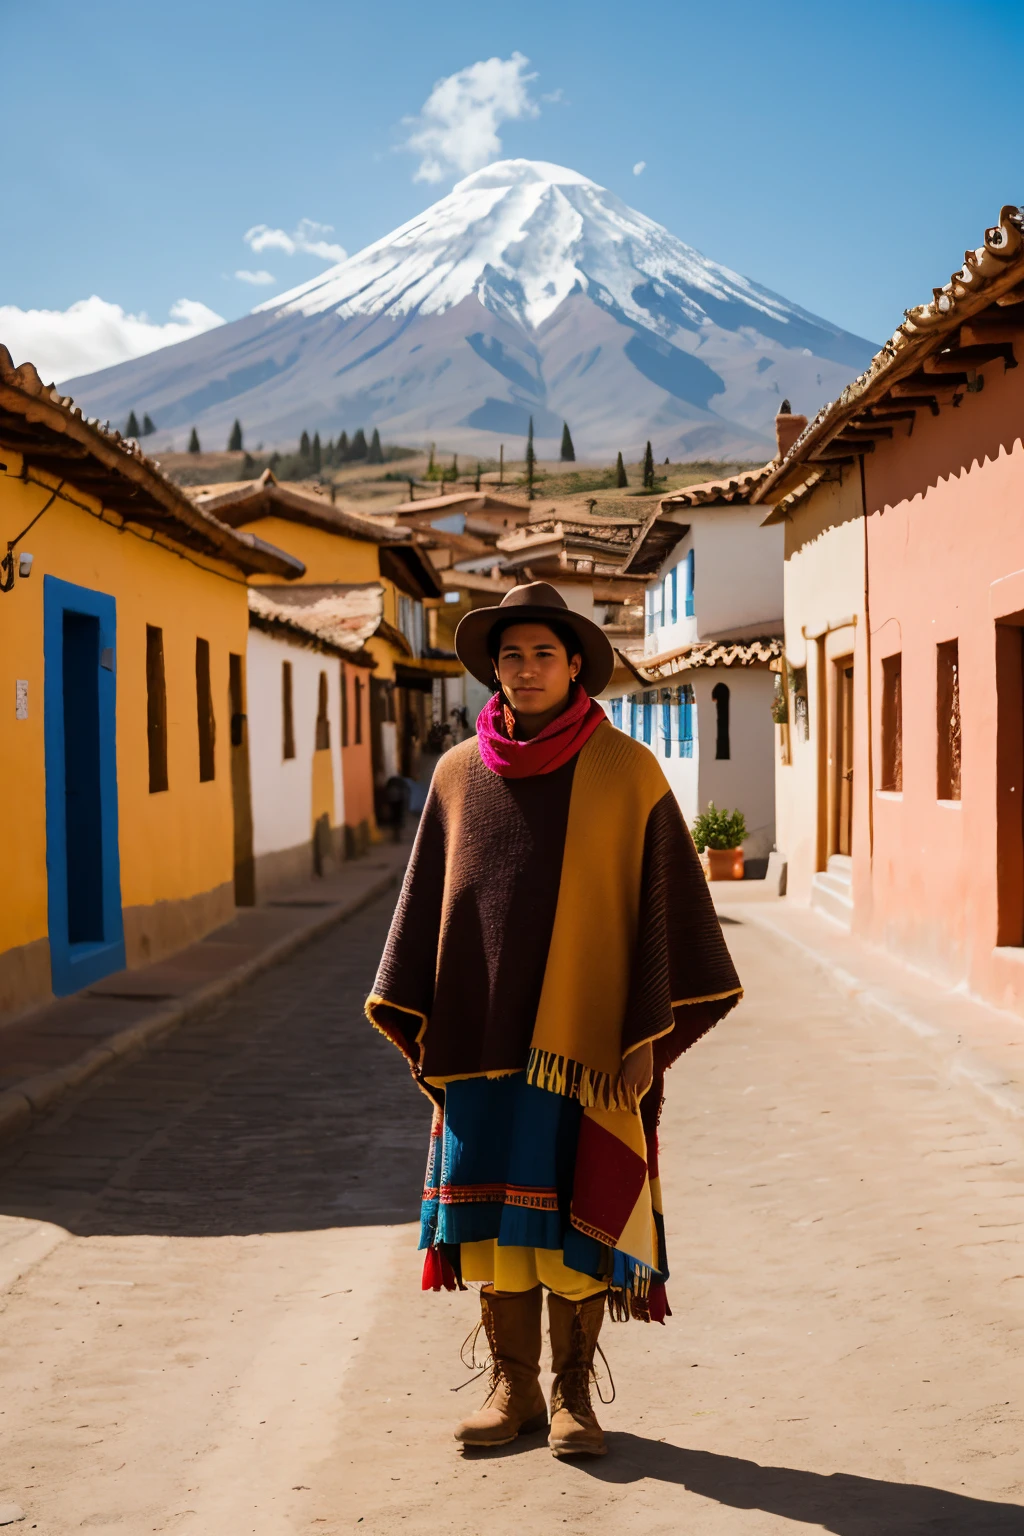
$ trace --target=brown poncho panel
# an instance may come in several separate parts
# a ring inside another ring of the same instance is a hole
[[[371,1019],[403,1050],[423,1084],[436,1093],[452,1078],[526,1070],[537,1085],[577,1096],[586,1104],[627,1107],[620,1076],[623,1057],[647,1040],[656,1042],[656,1063],[663,1069],[738,1002],[740,988],[691,839],[656,757],[609,724],[600,726],[573,761],[553,773],[520,780],[504,779],[484,766],[474,739],[444,755],[437,767],[368,1009]]]

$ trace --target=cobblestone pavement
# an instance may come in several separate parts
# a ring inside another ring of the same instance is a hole
[[[602,1463],[556,1463],[538,1438],[487,1456],[461,1456],[450,1429],[481,1385],[460,1392],[459,1344],[475,1320],[473,1296],[420,1294],[414,1222],[429,1114],[398,1056],[365,1024],[361,1010],[390,915],[382,900],[145,1057],[125,1063],[0,1154],[0,1216],[56,1223],[69,1234],[0,1300],[0,1505],[13,1500],[40,1535],[172,1532],[192,1536],[312,1536],[312,1532],[481,1536],[612,1529],[653,1536],[774,1536],[811,1529],[847,1536],[1024,1536],[1021,1384],[1024,1335],[1024,1175],[1020,1129],[941,1073],[912,1037],[860,1012],[813,965],[737,914],[727,930],[748,994],[741,1008],[673,1072],[663,1132],[674,1316],[665,1328],[605,1327],[618,1396],[602,1413],[612,1453]]]

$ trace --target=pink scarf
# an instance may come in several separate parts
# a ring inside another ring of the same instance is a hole
[[[481,758],[487,768],[503,777],[515,779],[550,773],[566,764],[582,747],[606,717],[600,705],[590,699],[581,686],[574,683],[566,710],[530,741],[510,740],[504,724],[502,695],[497,692],[479,714],[477,732]]]

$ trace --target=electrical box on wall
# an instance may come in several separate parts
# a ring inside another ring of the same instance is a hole
[[[17,679],[16,685],[15,715],[18,720],[28,719],[28,681],[23,679]]]

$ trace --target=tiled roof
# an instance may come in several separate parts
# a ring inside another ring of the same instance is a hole
[[[312,636],[346,653],[362,653],[366,641],[380,629],[383,619],[383,587],[376,583],[353,585],[300,585],[285,587],[249,588],[250,613],[262,619],[275,621]]]
[[[407,529],[390,527],[378,518],[357,514],[334,505],[327,497],[312,491],[280,483],[268,467],[256,480],[190,488],[189,495],[196,505],[214,514],[223,522],[234,527],[266,517],[279,517],[376,544],[392,544],[406,542],[412,537]]]
[[[44,385],[31,362],[15,368],[8,350],[0,344],[0,449],[19,453],[27,467],[34,468],[101,501],[105,510],[120,516],[128,525],[139,525],[207,555],[228,562],[247,575],[270,574],[294,578],[304,572],[303,562],[248,533],[236,532],[208,510],[199,507],[144,454],[134,440],[125,439],[95,419],[86,419],[78,406],[53,385]]]
[[[771,462],[754,470],[741,473],[731,477],[699,483],[661,497],[660,508],[691,507],[718,504],[746,503],[753,491],[767,476],[775,465]]]
[[[665,517],[663,513],[712,506],[749,504],[755,498],[754,494],[773,468],[775,463],[769,463],[757,469],[727,478],[699,483],[662,497],[642,526],[622,567],[623,574],[646,577],[656,574],[664,561],[675,547],[687,534],[689,526],[673,517]]]
[[[780,637],[771,636],[742,640],[722,640],[710,642],[693,642],[656,655],[644,656],[630,651],[625,657],[632,669],[645,681],[652,683],[664,681],[677,674],[702,667],[765,666],[783,654],[783,641]]]
[[[1024,322],[1024,209],[1008,204],[1001,209],[998,223],[986,230],[982,246],[965,253],[963,266],[925,303],[905,311],[905,318],[865,371],[845,388],[839,397],[822,408],[781,460],[757,487],[751,500],[766,502],[778,486],[790,486],[795,472],[809,462],[852,460],[873,447],[872,427],[878,436],[892,436],[894,422],[913,417],[917,408],[939,412],[941,401],[957,401],[957,392],[979,387],[978,368],[989,365],[1016,366],[1011,346],[1004,340],[985,341],[988,317],[978,325],[978,334],[958,335],[963,327],[970,333],[972,319],[991,309],[993,321],[1004,325]]]

